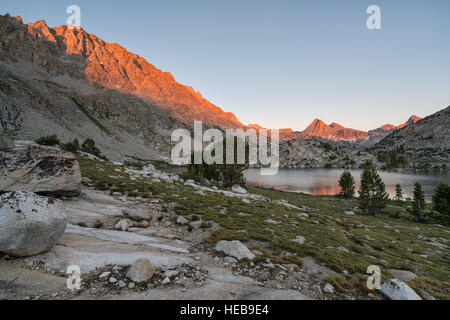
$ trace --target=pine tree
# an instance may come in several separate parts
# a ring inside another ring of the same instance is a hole
[[[227,160],[226,150],[227,142],[227,137],[221,141],[217,142],[223,144],[223,164],[208,164],[203,161],[201,164],[194,164],[194,153],[191,154],[191,163],[193,164],[188,165],[188,171],[185,176],[185,178],[193,179],[197,180],[202,179],[214,180],[223,182],[224,186],[230,187],[234,185],[244,185],[245,183],[244,171],[248,168],[249,158],[249,144],[245,143],[245,164],[238,164],[237,148],[238,144],[238,138],[234,136],[234,159],[233,164],[226,164]],[[205,155],[202,150],[201,158],[203,159]]]
[[[400,184],[397,184],[396,187],[395,192],[396,190],[396,194],[395,198],[398,202],[402,201],[403,197],[403,193],[402,188]]]
[[[389,197],[385,189],[385,185],[378,173],[372,161],[368,161],[363,167],[363,171],[361,175],[361,186],[359,191],[360,199],[360,207],[368,213],[369,215],[374,216],[381,211],[382,208],[384,208]]]
[[[341,176],[339,181],[339,185],[341,188],[341,193],[340,193],[343,197],[350,198],[354,196],[355,192],[355,182],[353,177],[350,172],[347,169]]]
[[[413,209],[414,214],[418,217],[418,221],[421,222],[423,219],[423,211],[425,207],[425,199],[421,184],[418,181],[415,185],[413,196],[413,202],[414,200]]]
[[[437,188],[433,197],[434,210],[442,214],[450,216],[450,188],[449,184],[441,183]]]

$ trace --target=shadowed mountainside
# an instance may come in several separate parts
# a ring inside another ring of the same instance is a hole
[[[25,25],[21,17],[0,16],[0,102],[2,106],[0,113],[1,124],[8,132],[21,139],[33,139],[48,134],[57,134],[64,142],[76,138],[93,138],[108,157],[122,158],[126,155],[133,157],[159,158],[160,154],[167,154],[171,131],[176,128],[191,126],[194,120],[202,120],[206,125],[224,128],[244,127],[233,114],[225,112],[205,99],[191,88],[176,82],[171,74],[161,71],[137,55],[130,53],[117,44],[110,44],[80,29],[72,29],[67,26],[49,28],[43,20]]]

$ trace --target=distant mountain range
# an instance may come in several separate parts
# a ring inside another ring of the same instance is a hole
[[[303,132],[294,132],[293,129],[278,129],[283,140],[288,140],[302,138],[304,139],[319,138],[335,141],[346,141],[351,142],[362,141],[376,137],[379,139],[386,136],[394,131],[414,124],[423,119],[414,115],[409,118],[408,121],[398,126],[387,124],[379,128],[367,132],[355,129],[346,128],[339,124],[335,123],[328,125],[320,119],[315,119]],[[256,124],[249,124],[248,127],[256,129],[266,129]]]

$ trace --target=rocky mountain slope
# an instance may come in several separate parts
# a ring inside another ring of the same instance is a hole
[[[357,168],[368,160],[371,160],[377,164],[376,157],[367,151],[363,149],[360,145],[344,141],[336,142],[314,137],[310,139],[299,138],[299,139],[283,141],[280,145],[280,165],[284,168],[321,168],[325,167],[332,168]]]
[[[445,109],[414,123],[409,121],[408,125],[390,134],[373,147],[377,151],[390,151],[405,152],[417,157],[432,157],[436,159],[440,157],[444,160],[450,153],[450,106]]]
[[[212,126],[231,128],[243,126],[234,115],[223,111],[205,99],[191,88],[176,82],[171,74],[159,70],[142,58],[127,51],[119,45],[107,43],[81,29],[71,29],[66,26],[50,29],[43,20],[26,25],[19,17],[0,16],[0,117],[1,125],[10,133],[22,139],[34,139],[47,134],[57,134],[64,142],[76,138],[94,138],[100,148],[108,157],[123,159],[127,154],[131,157],[159,158],[160,154],[167,154],[169,137],[172,130],[199,120]]]
[[[419,121],[423,119],[415,115],[414,115],[410,117],[406,123],[404,123],[397,127],[397,129],[401,129],[407,126],[411,126],[418,122]]]

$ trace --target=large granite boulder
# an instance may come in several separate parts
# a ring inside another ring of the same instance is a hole
[[[17,257],[22,257],[36,255],[47,251],[52,248],[65,232],[66,226],[66,213],[62,201],[42,197],[27,191],[16,191],[4,194],[0,198],[0,251],[9,255]]]
[[[132,281],[136,283],[142,283],[148,281],[152,278],[156,271],[156,268],[149,260],[145,259],[140,259],[136,261],[136,262],[132,264],[128,273],[127,272],[127,277]]]
[[[420,296],[410,287],[402,281],[397,279],[392,279],[387,281],[382,285],[380,290],[388,297],[392,300],[422,300]]]
[[[254,260],[256,256],[242,243],[240,241],[234,240],[236,241],[220,241],[216,246],[215,250],[219,252],[222,252],[228,256],[234,257],[235,258],[239,260],[247,259],[252,260]]]
[[[80,168],[76,158],[73,154],[50,147],[46,147],[30,143],[23,143],[17,143],[13,149],[5,150],[0,150],[0,192],[7,192],[12,191],[25,190],[37,193],[42,193],[65,196],[76,196],[80,194],[81,190],[81,177]]]

